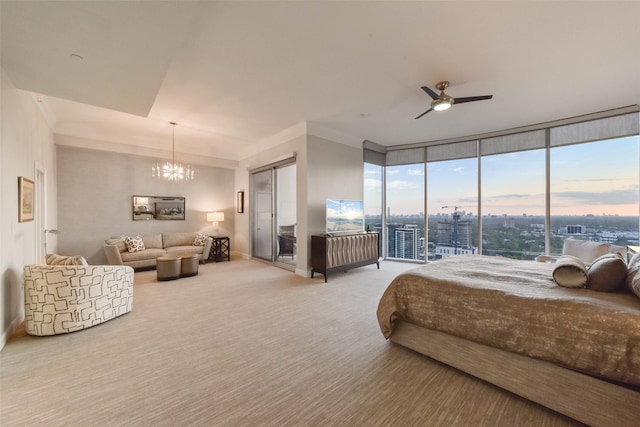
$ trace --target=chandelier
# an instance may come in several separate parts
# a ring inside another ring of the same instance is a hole
[[[152,177],[160,179],[164,178],[169,181],[186,181],[193,180],[195,173],[193,168],[189,165],[185,167],[181,164],[175,162],[175,125],[178,123],[170,122],[172,126],[172,132],[173,136],[172,139],[173,143],[172,150],[172,161],[164,163],[162,166],[157,161],[152,168]]]

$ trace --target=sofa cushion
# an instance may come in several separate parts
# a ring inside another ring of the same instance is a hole
[[[615,291],[624,287],[627,274],[627,266],[622,256],[618,253],[610,253],[597,258],[588,269],[588,275],[589,279],[587,288],[599,291],[610,292]]]
[[[143,235],[142,238],[146,249],[162,249],[163,247],[163,241],[162,234],[157,234],[147,235]]]
[[[559,257],[554,266],[552,275],[554,280],[559,286],[571,288],[582,288],[586,286],[588,282],[588,274],[587,269],[583,261],[574,256],[568,255],[564,255]]]
[[[143,240],[141,236],[139,235],[138,235],[134,237],[127,236],[125,240],[126,248],[127,246],[127,251],[131,253],[136,252],[142,251],[145,249],[145,245]]]
[[[186,246],[172,246],[166,248],[166,254],[196,254],[201,255],[203,252],[204,246],[197,246],[190,245]]]
[[[85,266],[89,265],[86,260],[82,256],[78,255],[74,256],[66,256],[55,254],[48,254],[45,261],[47,265],[74,265]]]
[[[178,246],[193,246],[194,241],[196,236],[196,232],[183,232],[179,233],[166,233],[162,234],[162,238],[163,248]]]
[[[152,259],[165,255],[166,251],[162,249],[153,248],[149,249],[146,249],[142,251],[132,252],[125,252],[121,254],[122,261],[125,263],[133,261],[145,260]]]

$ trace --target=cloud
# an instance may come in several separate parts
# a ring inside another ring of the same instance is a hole
[[[387,169],[386,173],[388,174],[386,175],[394,175],[400,173],[400,170],[396,169]]]
[[[424,175],[424,171],[420,169],[410,169],[407,171],[409,175],[414,176],[420,176]]]
[[[536,195],[526,194],[499,194],[501,195],[496,195],[490,196],[487,198],[496,199],[526,199],[534,197],[536,197]]]
[[[613,190],[601,192],[576,191],[556,192],[552,192],[551,196],[554,198],[569,200],[575,204],[596,205],[615,205],[638,204],[638,188],[630,188],[628,189]]]
[[[390,190],[400,190],[413,189],[417,188],[417,184],[407,181],[397,180],[393,180],[395,181],[391,181],[387,182],[387,189]]]
[[[374,189],[379,190],[382,188],[382,182],[380,179],[366,178],[364,181],[364,187],[366,190],[370,190]]]

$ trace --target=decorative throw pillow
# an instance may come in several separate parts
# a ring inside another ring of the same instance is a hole
[[[610,252],[611,246],[610,244],[585,240],[581,240],[572,238],[566,238],[563,243],[563,255],[571,255],[576,257],[588,264],[592,263],[597,258]]]
[[[561,255],[555,263],[553,270],[553,279],[559,286],[571,288],[582,288],[586,286],[589,279],[587,269],[583,261],[574,256],[568,255]]]
[[[601,256],[596,259],[588,269],[588,283],[587,288],[599,291],[610,292],[615,291],[624,287],[627,274],[627,266],[622,256],[618,252]]]
[[[640,253],[636,253],[632,258],[629,263],[628,268],[628,273],[626,281],[628,287],[636,296],[640,297]]]
[[[205,235],[201,233],[197,233],[195,239],[193,243],[193,246],[205,246],[207,235]]]
[[[134,252],[143,251],[145,248],[145,246],[141,236],[139,235],[138,235],[134,237],[126,237],[125,242],[128,252]]]
[[[64,256],[56,254],[48,254],[45,261],[47,265],[79,265],[84,266],[89,265],[83,257],[78,255],[74,256]]]

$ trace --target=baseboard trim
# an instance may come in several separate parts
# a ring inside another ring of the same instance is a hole
[[[12,321],[8,328],[4,331],[0,337],[0,352],[7,343],[9,338],[17,329],[24,321],[24,313],[22,315]]]

